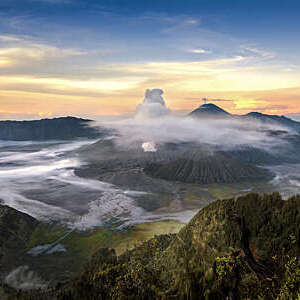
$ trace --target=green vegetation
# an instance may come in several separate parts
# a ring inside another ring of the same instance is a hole
[[[83,232],[81,231],[73,231],[63,240],[61,242],[70,252],[77,253],[83,261],[90,257],[98,249],[107,247],[115,249],[118,254],[120,254],[149,239],[153,238],[155,234],[176,233],[185,225],[174,221],[160,221],[162,222],[157,222],[141,224],[122,230],[115,230],[121,224],[98,228],[97,229]],[[26,251],[39,245],[50,244],[55,242],[69,230],[61,226],[42,223],[40,223],[32,234],[27,246]]]
[[[36,246],[46,244],[51,244],[55,242],[57,240],[64,235],[67,230],[66,228],[59,226],[46,223],[39,223],[39,224],[35,229],[31,235],[26,247],[25,251],[26,251]]]
[[[80,299],[239,299],[260,299],[271,300],[300,299],[300,196],[293,197],[287,201],[283,201],[278,193],[267,195],[259,195],[254,193],[234,199],[220,200],[212,203],[203,209],[177,234],[159,235],[117,256],[115,250],[106,248],[98,249],[84,269],[74,280],[62,286],[41,292],[37,291],[23,292],[12,295],[10,299]]]
[[[5,295],[3,288],[0,286],[0,299],[3,299]]]
[[[33,270],[53,286],[57,283],[68,281],[81,271],[85,263],[89,261],[94,253],[101,248],[106,247],[111,247],[115,248],[118,255],[149,239],[153,238],[155,234],[177,233],[184,225],[174,221],[167,221],[141,224],[130,228],[126,228],[122,230],[117,230],[119,224],[103,227],[88,231],[73,231],[58,243],[63,245],[67,251],[58,253],[49,254],[45,254],[34,257],[27,254],[28,250],[38,246],[48,245],[54,243],[69,232],[70,229],[58,224],[40,222],[29,216],[11,208],[0,205],[0,299],[2,300],[4,291],[1,285],[1,279],[9,272],[22,265],[26,265]]]
[[[198,209],[206,206],[213,201],[220,199],[225,199],[233,197],[240,196],[247,194],[251,191],[255,192],[264,193],[269,193],[274,191],[275,187],[266,181],[246,181],[246,182],[226,184],[189,184],[177,183],[180,184],[178,190],[177,195],[181,202],[184,208],[191,209]]]
[[[38,221],[31,217],[27,215],[9,207],[0,205],[0,273],[5,272],[10,268],[17,264],[20,256],[25,248],[32,233],[38,225]]]

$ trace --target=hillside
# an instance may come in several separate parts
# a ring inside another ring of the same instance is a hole
[[[102,133],[97,129],[90,126],[91,120],[82,119],[73,117],[60,117],[62,118],[47,119],[28,121],[0,121],[0,140],[12,140],[19,141],[36,140],[40,141],[47,140],[66,140],[76,138],[95,138],[100,136],[105,132],[103,131]]]
[[[282,200],[278,193],[270,195],[263,195],[251,194],[236,199],[220,200],[209,205],[198,213],[178,234],[158,236],[117,257],[115,251],[111,249],[99,249],[85,269],[77,278],[66,285],[42,292],[34,291],[12,295],[11,300],[18,295],[18,299],[155,299],[299,299],[300,293],[300,196],[294,197],[286,201]]]
[[[212,155],[205,155],[198,151],[191,151],[186,153],[177,159],[166,163],[153,163],[144,169],[145,173],[154,177],[174,181],[189,183],[207,184],[214,183],[230,183],[257,180],[263,180],[273,177],[268,171],[250,164],[244,163],[237,159],[229,157],[219,153],[215,153]]]
[[[246,119],[250,120],[259,121],[263,123],[285,127],[289,129],[293,129],[297,131],[300,131],[300,123],[284,116],[272,115],[264,114],[257,112],[252,112],[248,114],[243,116]]]
[[[6,272],[8,266],[10,267],[16,264],[21,251],[25,248],[30,236],[35,229],[38,225],[38,221],[28,215],[27,215],[7,206],[0,205],[0,276],[5,270]]]

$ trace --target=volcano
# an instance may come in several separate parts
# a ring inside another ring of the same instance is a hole
[[[187,115],[190,117],[197,118],[209,118],[213,117],[222,118],[227,118],[232,116],[232,115],[218,106],[214,104],[210,103],[206,104],[204,104],[199,107]]]

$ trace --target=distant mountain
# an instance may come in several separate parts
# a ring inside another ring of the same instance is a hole
[[[72,117],[60,117],[60,118],[36,120],[30,121],[0,121],[0,140],[13,140],[17,141],[36,140],[40,141],[49,140],[66,140],[76,138],[95,138],[103,135],[105,131],[90,126],[92,121],[90,120]]]
[[[202,105],[198,108],[188,114],[189,117],[203,119],[209,119],[207,118],[216,119],[225,119],[232,118],[242,120],[249,120],[258,121],[264,124],[284,127],[285,129],[300,131],[300,122],[295,121],[289,118],[284,116],[274,115],[270,115],[257,112],[251,112],[245,115],[234,115],[229,113],[218,106],[214,104],[211,103]]]
[[[249,120],[254,120],[259,121],[266,124],[281,126],[285,127],[288,129],[297,130],[295,131],[300,131],[300,122],[298,122],[284,116],[272,115],[265,114],[257,112],[252,112],[243,116],[242,117]]]
[[[189,117],[198,118],[208,118],[212,117],[223,118],[227,118],[231,116],[231,114],[230,114],[221,108],[216,105],[215,105],[211,103],[202,105],[201,106],[190,113],[188,115]]]

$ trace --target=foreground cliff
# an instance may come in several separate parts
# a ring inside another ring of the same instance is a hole
[[[300,197],[296,196],[284,202],[279,194],[265,195],[250,194],[236,199],[220,200],[209,205],[198,213],[178,234],[158,236],[117,257],[113,249],[99,249],[85,269],[78,277],[66,285],[44,291],[17,292],[8,299],[300,299]]]

